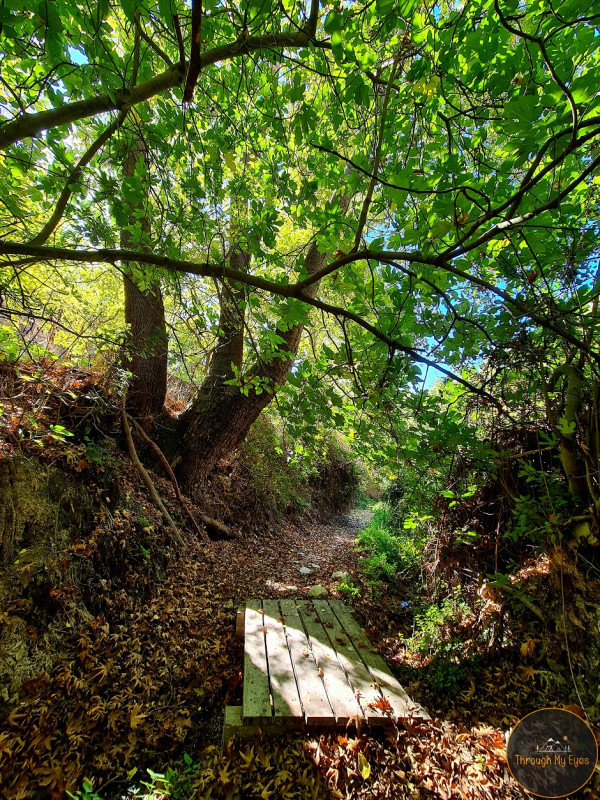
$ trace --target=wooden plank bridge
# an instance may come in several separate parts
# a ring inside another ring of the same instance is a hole
[[[352,616],[350,608],[338,600],[253,599],[247,601],[244,614],[244,651],[243,706],[227,706],[223,734],[224,743],[234,734],[246,736],[261,730],[266,734],[301,728],[329,728],[368,725],[390,725],[409,719],[429,719],[427,712],[411,700]]]

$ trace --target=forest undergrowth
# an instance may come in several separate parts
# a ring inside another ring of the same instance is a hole
[[[248,448],[220,467],[207,488],[202,509],[187,498],[191,513],[210,512],[231,525],[232,538],[214,541],[190,529],[169,480],[156,469],[151,478],[176,521],[185,546],[176,544],[124,450],[113,391],[94,376],[67,369],[49,370],[45,375],[3,368],[4,395],[20,399],[4,418],[1,492],[16,491],[20,469],[38,496],[62,473],[65,482],[57,496],[45,495],[46,511],[32,504],[23,510],[39,527],[10,542],[4,518],[0,669],[14,678],[2,699],[0,737],[0,796],[8,800],[76,795],[81,800],[133,797],[170,798],[506,798],[522,796],[506,767],[506,734],[527,712],[545,706],[566,706],[600,728],[588,632],[599,621],[600,576],[594,552],[562,539],[535,546],[515,537],[499,537],[478,509],[494,507],[493,484],[481,485],[453,507],[451,497],[439,498],[438,519],[418,519],[408,511],[397,485],[391,485],[382,501],[348,517],[334,514],[335,489],[328,516],[310,519],[310,491],[323,500],[316,470],[300,500],[297,475],[271,469],[265,490],[264,442],[276,434],[266,422],[250,440]],[[315,581],[353,605],[371,641],[385,657],[412,698],[430,711],[432,722],[410,724],[381,733],[363,730],[232,743],[220,750],[224,705],[241,703],[243,646],[235,636],[235,612],[246,597],[302,597]],[[86,511],[69,537],[65,521],[79,504]],[[598,774],[579,795],[589,800],[600,795]],[[350,473],[346,459],[337,471],[347,482]],[[330,577],[338,569],[349,573],[341,582]],[[326,485],[334,485],[331,460]],[[313,570],[309,576],[298,572],[303,565]]]

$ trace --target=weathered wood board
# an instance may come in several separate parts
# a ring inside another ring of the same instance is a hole
[[[303,726],[316,727],[344,726],[351,724],[383,725],[411,718],[429,719],[428,713],[411,700],[394,676],[384,660],[373,648],[347,606],[338,600],[251,599],[247,601],[244,613],[244,671],[242,708],[228,707],[223,739],[234,733],[244,736],[260,730],[271,733]]]
[[[314,607],[328,636],[332,647],[336,654],[339,662],[369,724],[392,724],[393,720],[390,715],[385,715],[381,702],[383,698],[364,663],[358,654],[350,638],[344,629],[327,601],[321,600],[314,600]]]
[[[326,692],[338,724],[346,724],[352,720],[364,720],[364,714],[339,662],[335,651],[331,646],[327,633],[316,614],[313,604],[307,601],[298,601],[298,606],[300,617],[308,636],[310,647],[323,680]]]
[[[252,722],[271,721],[272,713],[265,639],[263,614],[260,600],[248,600],[246,604],[245,619],[243,692],[243,716],[245,721]]]
[[[424,719],[430,719],[429,714],[411,699],[393,675],[383,658],[373,649],[364,632],[351,615],[349,608],[342,602],[334,599],[328,602],[355,647],[358,654],[367,668],[374,682],[380,686],[383,694],[390,704],[395,719],[417,718]]]
[[[303,716],[303,712],[290,653],[283,625],[283,619],[278,601],[265,599],[263,603],[266,647],[271,694],[275,721],[284,725],[291,720],[296,720]]]
[[[304,714],[304,718],[308,726],[331,726],[335,724],[335,717],[328,699],[322,679],[320,675],[305,632],[294,599],[282,599],[280,603],[288,647],[290,653]]]

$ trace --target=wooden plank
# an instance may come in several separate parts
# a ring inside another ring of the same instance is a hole
[[[226,706],[224,724],[222,736],[222,748],[225,748],[233,736],[237,737],[241,739],[248,739],[260,732],[264,734],[276,735],[282,733],[282,726],[273,722],[263,721],[259,723],[255,722],[245,722],[242,716],[242,706]]]
[[[303,720],[303,714],[292,663],[282,622],[282,618],[278,601],[265,599],[263,603],[264,615],[264,625],[266,629],[266,646],[269,676],[275,723],[286,724],[293,720]]]
[[[272,710],[270,696],[267,659],[266,655],[264,627],[262,608],[259,600],[248,600],[246,604],[245,619],[243,688],[243,707],[242,715],[245,722],[251,722],[272,721]]]
[[[225,706],[225,715],[222,736],[221,747],[225,748],[230,740],[233,736],[240,735],[243,729],[242,712],[242,708],[239,706]]]
[[[293,599],[281,599],[280,606],[288,648],[291,658],[305,720],[308,726],[332,726],[335,722],[335,718],[316,664],[312,655],[307,637]]]
[[[315,612],[314,606],[309,601],[300,601],[298,604],[299,614],[309,639],[311,650],[314,655],[317,666],[322,672],[323,682],[332,708],[338,724],[345,724],[352,720],[364,720],[364,716],[361,708],[332,647],[326,632]]]
[[[235,637],[243,641],[244,637],[245,621],[245,609],[244,607],[238,608],[236,614],[235,633]]]
[[[413,718],[430,719],[429,714],[411,699],[394,676],[383,658],[373,649],[364,632],[353,618],[349,608],[339,600],[331,600],[330,605],[345,631],[351,640],[373,679],[380,687],[383,695],[388,700],[395,718],[400,719]]]
[[[381,704],[383,697],[356,649],[327,601],[315,599],[313,605],[329,638],[331,646],[336,653],[338,661],[342,667],[369,724],[393,724],[394,720],[390,715],[386,715],[382,709]]]

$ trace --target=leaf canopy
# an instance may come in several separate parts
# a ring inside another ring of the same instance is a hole
[[[600,357],[591,344],[597,320],[597,231],[600,118],[600,19],[593,2],[518,3],[507,0],[472,0],[468,3],[366,2],[297,4],[288,0],[204,1],[200,32],[200,75],[191,104],[181,104],[191,33],[191,9],[181,0],[138,3],[108,0],[92,5],[64,0],[43,2],[24,13],[18,0],[6,0],[0,11],[2,58],[0,146],[2,291],[16,307],[23,290],[43,299],[50,281],[55,305],[58,290],[73,293],[92,262],[119,266],[119,233],[127,227],[140,248],[138,284],[149,285],[160,275],[175,325],[189,320],[204,347],[219,325],[215,284],[225,276],[247,286],[248,346],[276,351],[275,324],[284,332],[298,322],[309,323],[311,335],[289,380],[303,392],[300,406],[306,425],[328,419],[339,425],[363,406],[385,421],[387,405],[415,407],[421,413],[438,402],[420,391],[426,374],[451,375],[460,388],[495,399],[494,374],[480,369],[526,335],[550,363],[560,363],[575,347],[596,371]],[[148,156],[123,183],[118,176],[130,132],[142,137]],[[226,273],[233,238],[252,256],[248,273]],[[328,267],[310,278],[303,258],[312,239],[328,257]],[[153,220],[149,238],[126,211],[135,204]],[[352,430],[377,450],[377,436],[357,423]],[[320,277],[317,299],[307,300],[305,288]]]

